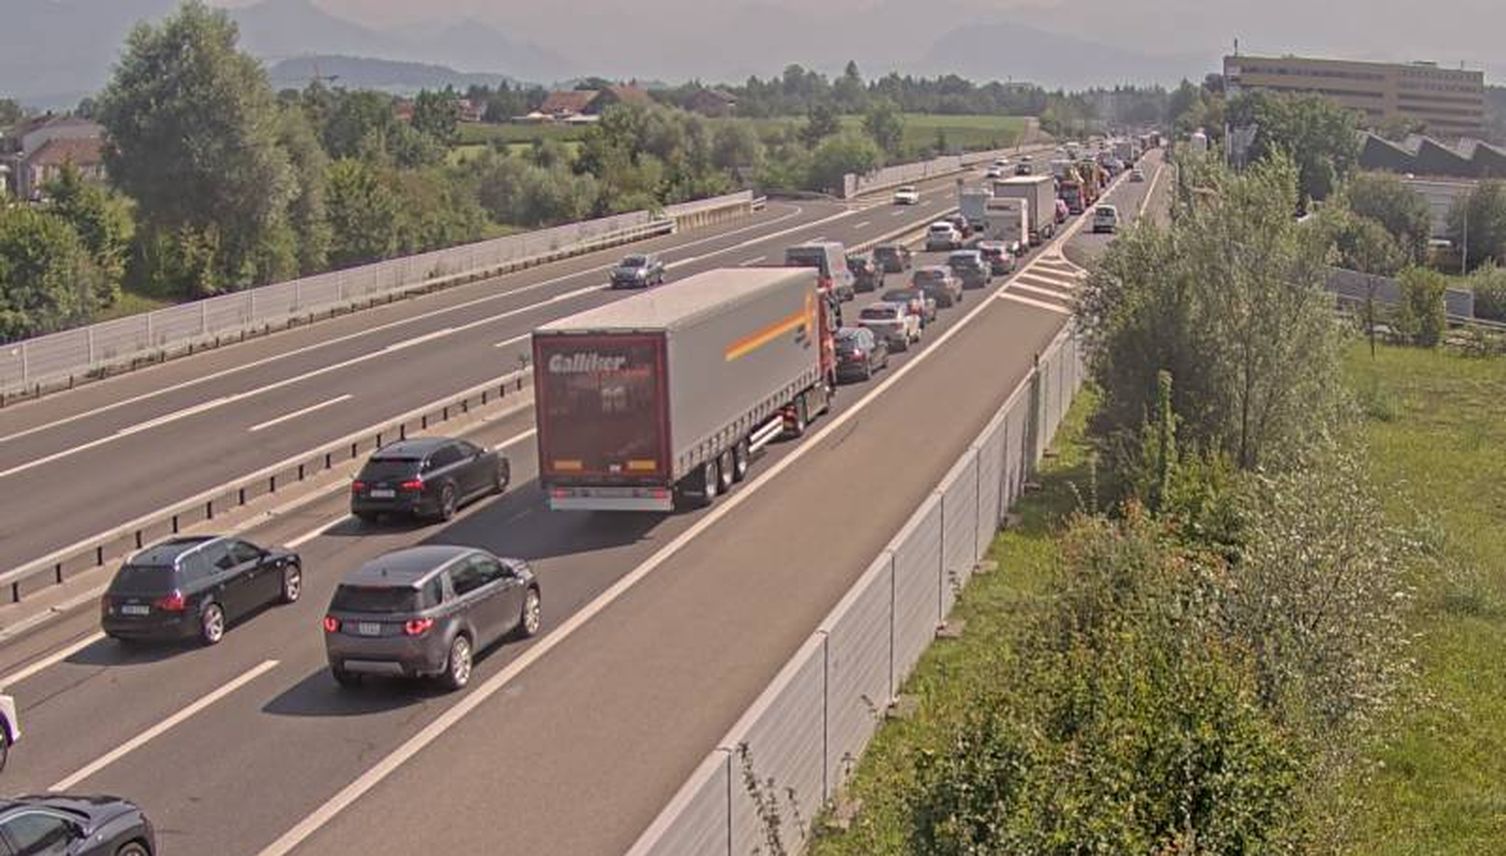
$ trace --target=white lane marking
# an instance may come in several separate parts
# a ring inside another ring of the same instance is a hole
[[[50,791],[66,791],[143,745],[174,727],[278,665],[279,661],[269,659],[243,673],[239,676],[150,728],[103,756],[52,786]]]
[[[900,217],[904,216],[908,213],[905,209],[900,209],[895,211],[890,215],[893,217]]]
[[[218,379],[280,360],[416,322],[490,302],[528,293],[573,278],[595,274],[596,268],[561,275],[506,291],[488,294],[459,303],[435,309],[287,351],[272,354],[262,358],[147,392],[0,437],[0,443],[11,441],[166,394]],[[803,206],[792,205],[789,212],[771,220],[716,234],[666,249],[665,253],[676,252],[747,232],[772,226],[798,216],[804,212]],[[499,274],[498,278],[520,273],[516,271],[510,274]],[[792,230],[767,236],[774,237]]]
[[[254,433],[340,403],[352,398],[353,394],[343,394],[319,403],[252,426],[247,430]]]
[[[1073,298],[1072,294],[1053,289],[1043,288],[1019,282],[1013,282],[1006,286],[1009,290],[1021,290],[1053,299],[1070,302]]]
[[[1137,213],[1137,219],[1144,217],[1146,211],[1153,200],[1157,183],[1159,180],[1165,167],[1164,161],[1158,161],[1155,172],[1148,184],[1145,196],[1142,200]]]
[[[757,264],[765,260],[766,256],[761,255],[746,260],[740,263],[740,266],[749,266]]]
[[[312,529],[284,542],[284,546],[289,549],[296,549],[302,545],[323,535],[335,527],[351,519],[349,515],[343,515],[320,524]],[[537,428],[524,431],[497,444],[492,447],[494,451],[498,451],[534,436]]]
[[[704,256],[692,256],[669,263],[665,265],[666,270],[674,269],[686,265],[692,264],[704,258]]]
[[[445,327],[422,335],[387,345],[379,351],[373,353],[389,353],[405,349],[446,336],[454,332],[455,328],[451,327]]]
[[[1073,311],[1059,305],[1051,304],[1025,297],[1006,291],[1002,291],[995,295],[997,299],[1011,301],[1039,309],[1048,311],[1070,317]]]
[[[219,407],[237,399],[236,394],[209,400],[138,424],[122,428],[108,435],[22,463],[0,472],[0,479],[8,477],[114,441],[141,432],[175,421],[193,416]]]
[[[871,221],[864,221],[860,222],[853,225],[853,229],[861,229],[869,226]]]
[[[104,632],[94,632],[65,647],[19,669],[0,679],[0,690],[6,689],[37,674],[66,659],[76,653],[105,638]]]
[[[525,333],[497,342],[492,346],[496,348],[503,348],[529,338],[533,334],[529,333]]]
[[[320,806],[260,852],[260,856],[285,856],[342,812],[516,678],[521,673],[551,651],[711,526],[722,519],[864,410],[873,401],[928,358],[990,306],[990,301],[982,301],[917,355],[899,367],[852,405],[743,487],[729,495],[686,530],[521,653],[503,669],[478,686]]]

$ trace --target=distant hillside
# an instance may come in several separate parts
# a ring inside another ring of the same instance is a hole
[[[1008,79],[1039,82],[1047,86],[1071,89],[1127,83],[1173,85],[1184,78],[1201,79],[1205,70],[1218,67],[1216,56],[1161,57],[1012,23],[991,23],[962,26],[938,37],[919,64],[923,70],[932,73],[954,73],[977,80]]]
[[[461,91],[472,85],[495,87],[504,82],[517,83],[507,75],[461,72],[446,66],[422,63],[335,55],[318,55],[290,58],[278,62],[268,67],[268,76],[274,89],[302,88],[317,76],[328,81],[333,78],[331,85],[352,89],[374,89],[395,93],[408,94],[423,89],[442,89],[449,85]]]

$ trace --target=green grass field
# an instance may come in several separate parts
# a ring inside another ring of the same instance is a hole
[[[1350,790],[1367,800],[1353,853],[1462,856],[1506,851],[1506,358],[1483,359],[1415,349],[1381,348],[1373,362],[1366,348],[1356,348],[1347,364],[1351,381],[1366,413],[1365,434],[1375,477],[1389,487],[1396,512],[1403,515],[1406,502],[1434,517],[1451,570],[1418,582],[1418,607],[1415,620],[1422,695],[1432,702],[1404,706],[1395,716],[1400,738],[1372,753],[1381,766],[1371,781],[1351,783]]]
[[[1001,651],[1011,644],[1011,632],[1020,614],[1047,597],[1059,572],[1060,554],[1055,535],[1063,518],[1080,507],[1079,497],[1089,494],[1088,447],[1082,441],[1087,416],[1096,404],[1091,392],[1080,393],[1052,445],[1059,454],[1044,461],[1038,480],[1042,490],[1029,494],[1015,507],[1022,523],[997,536],[989,552],[1001,570],[974,578],[962,595],[955,614],[967,623],[962,639],[937,641],[925,654],[903,690],[919,699],[919,711],[910,719],[889,722],[879,731],[860,762],[850,792],[863,803],[861,812],[848,832],[818,835],[807,852],[813,856],[887,856],[907,853],[906,837],[910,822],[901,798],[910,789],[915,760],[921,752],[939,748],[979,694],[979,687],[997,685]]]
[[[1026,126],[1026,119],[1019,117],[984,115],[939,115],[907,113],[904,117],[904,146],[913,150],[934,145],[939,130],[944,132],[949,146],[974,150],[1014,145]],[[459,127],[460,138],[456,148],[490,144],[494,139],[517,145],[531,144],[534,139],[555,139],[568,142],[582,140],[586,126],[507,124],[464,124]],[[783,128],[800,126],[805,120],[796,116],[752,120],[706,119],[711,126],[728,121],[752,121],[761,135],[768,136]],[[843,116],[843,127],[861,129],[861,116]]]

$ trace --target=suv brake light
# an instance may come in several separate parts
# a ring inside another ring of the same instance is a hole
[[[351,487],[352,493],[357,493],[366,490],[366,484],[360,480],[352,481]]]
[[[409,479],[400,483],[399,488],[406,491],[422,491],[424,488],[424,481],[421,479]]]
[[[169,594],[156,600],[154,605],[161,610],[171,612],[184,612],[187,606],[187,600],[184,594],[179,590],[174,590]]]
[[[412,619],[405,622],[403,628],[405,635],[412,637],[420,636],[427,632],[431,629],[434,624],[434,618],[421,618],[419,619]]]
[[[339,632],[341,625],[340,620],[334,616],[326,615],[323,620],[323,627],[326,633],[335,633]]]

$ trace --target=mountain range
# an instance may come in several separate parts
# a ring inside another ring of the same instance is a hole
[[[880,0],[863,14],[854,15],[812,4],[795,9],[765,0],[749,0],[714,16],[644,16],[627,6],[609,6],[594,14],[590,27],[569,28],[548,41],[470,19],[383,30],[329,13],[311,0],[265,0],[228,10],[240,27],[243,48],[266,61],[275,86],[298,86],[313,77],[339,74],[342,86],[401,89],[512,79],[545,82],[595,75],[619,78],[731,80],[778,74],[789,62],[835,74],[852,58],[866,74],[879,75],[892,69],[921,74],[957,73],[977,79],[1015,79],[1068,88],[1131,82],[1173,83],[1184,76],[1196,79],[1215,67],[1216,56],[1157,56],[1047,29],[1050,15],[1008,17],[970,0]],[[160,19],[176,7],[177,0],[3,0],[9,7],[0,30],[0,92],[35,106],[68,106],[103,85],[133,23]],[[355,62],[356,57],[420,64],[412,67],[378,62]]]

